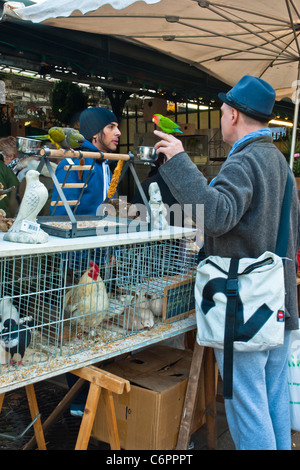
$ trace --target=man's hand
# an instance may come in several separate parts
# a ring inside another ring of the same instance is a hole
[[[157,154],[162,153],[165,155],[167,160],[168,160],[177,154],[184,151],[184,149],[181,141],[172,135],[164,133],[164,132],[156,130],[154,130],[154,134],[161,138],[162,140],[156,143],[154,146],[156,150]]]

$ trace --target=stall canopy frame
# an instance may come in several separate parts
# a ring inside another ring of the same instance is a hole
[[[299,108],[300,75],[299,71],[300,49],[299,43],[300,25],[300,12],[294,0],[252,0],[251,5],[245,0],[220,0],[216,2],[207,0],[146,0],[142,1],[128,0],[72,0],[61,3],[61,0],[47,0],[41,4],[11,9],[9,2],[5,3],[2,20],[11,18],[80,31],[87,31],[99,34],[107,34],[154,49],[186,62],[199,69],[232,86],[246,73],[263,78],[273,86],[279,99],[288,97],[295,103],[294,124],[290,162],[291,167],[293,163],[293,146],[295,142]]]

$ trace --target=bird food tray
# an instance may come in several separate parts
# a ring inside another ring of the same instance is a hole
[[[144,221],[106,216],[98,216],[80,215],[76,217],[76,223],[73,225],[68,216],[56,216],[38,217],[38,222],[43,230],[50,235],[63,238],[72,238],[94,236],[108,235],[124,233],[134,233],[149,230],[148,223]]]

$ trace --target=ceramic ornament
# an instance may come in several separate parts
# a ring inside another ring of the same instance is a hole
[[[167,214],[167,210],[163,203],[161,193],[158,185],[155,181],[149,185],[148,191],[150,196],[149,203],[151,211],[151,229],[164,230],[169,227],[168,223],[166,219]],[[147,222],[149,222],[148,218],[147,214]]]
[[[48,191],[44,184],[39,181],[39,172],[35,170],[29,170],[26,175],[26,188],[19,210],[18,214],[11,228],[3,235],[3,240],[14,242],[35,244],[48,242],[49,235],[41,229],[37,223],[37,216],[45,204],[48,198]]]

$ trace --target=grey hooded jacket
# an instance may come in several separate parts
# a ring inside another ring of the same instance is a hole
[[[262,136],[253,139],[238,147],[223,164],[213,186],[208,186],[206,179],[193,163],[187,154],[183,152],[176,155],[160,167],[159,171],[174,196],[182,206],[186,204],[192,204],[195,210],[197,204],[204,204],[205,256],[216,255],[226,257],[247,257],[256,258],[266,251],[275,252],[281,209],[288,172],[288,166],[284,157],[273,143],[271,136]],[[285,265],[286,309],[286,329],[298,329],[298,308],[296,283],[297,269],[296,255],[298,250],[300,238],[299,218],[300,214],[296,182],[293,187],[287,256]]]

